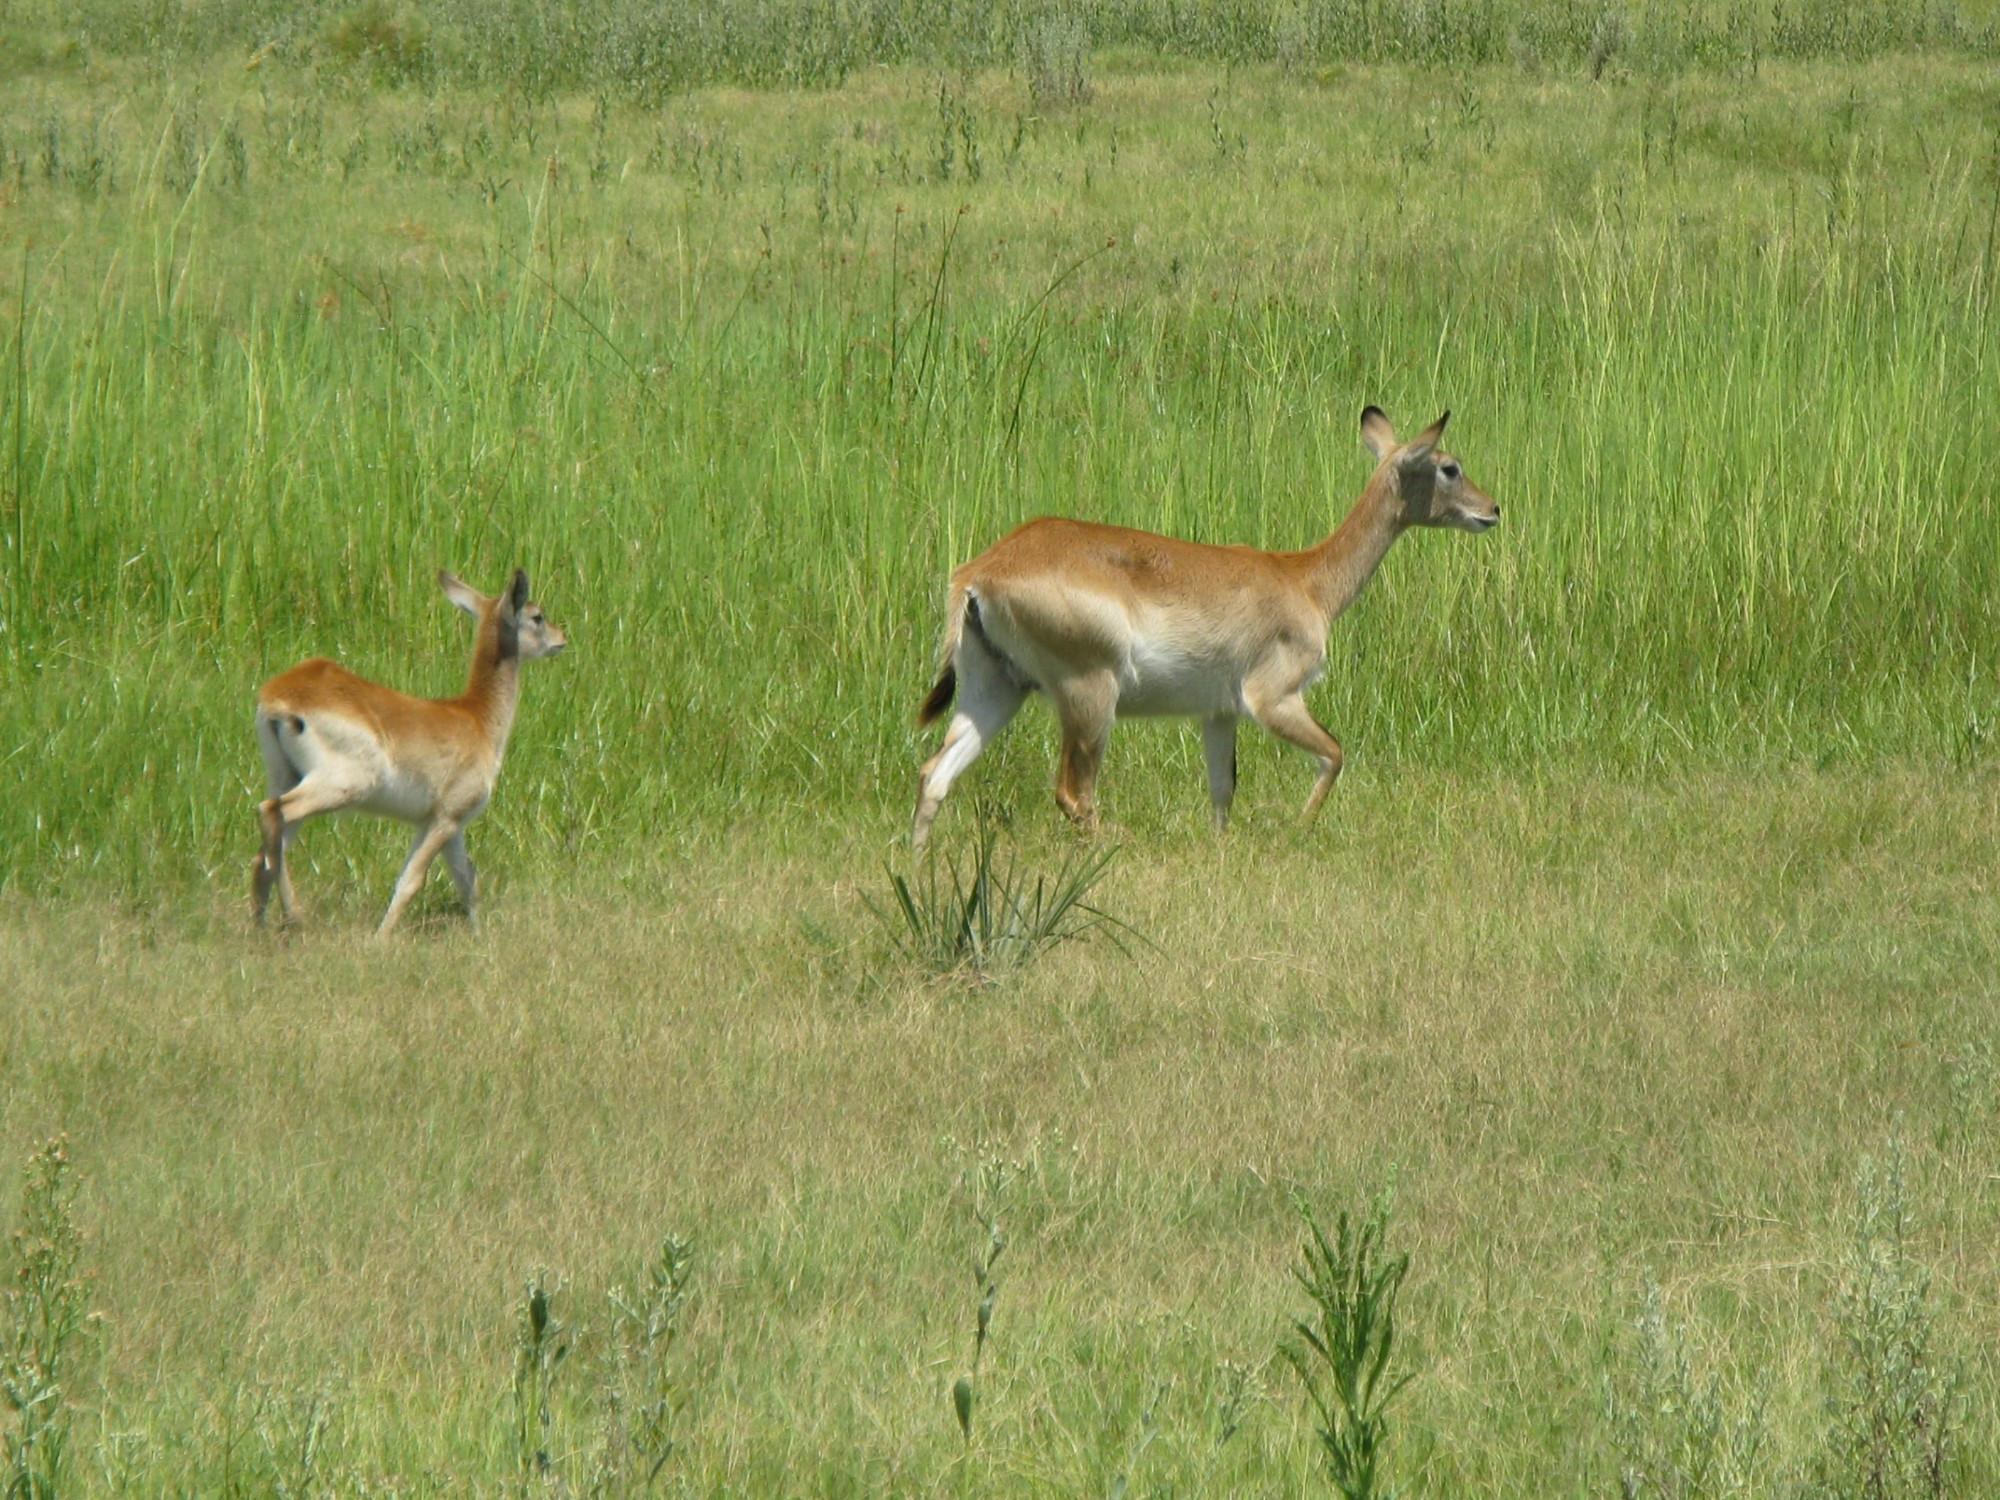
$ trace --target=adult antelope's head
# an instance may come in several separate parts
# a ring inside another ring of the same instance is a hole
[[[517,569],[507,590],[498,596],[485,596],[449,572],[441,570],[437,582],[449,601],[478,620],[481,637],[492,630],[498,659],[532,660],[555,655],[567,645],[565,632],[548,620],[540,605],[529,598],[530,584],[525,570]]]
[[[1402,525],[1447,527],[1477,532],[1491,529],[1500,520],[1498,503],[1468,480],[1458,460],[1438,447],[1449,417],[1449,412],[1408,443],[1399,443],[1390,420],[1378,407],[1370,406],[1363,411],[1361,422],[1363,440],[1379,461],[1378,477],[1387,477],[1395,485],[1402,504]]]

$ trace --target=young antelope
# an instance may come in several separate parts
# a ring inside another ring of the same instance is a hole
[[[255,918],[262,923],[274,888],[287,921],[297,912],[285,857],[303,822],[317,814],[364,811],[414,824],[414,842],[376,936],[391,935],[438,853],[443,853],[469,917],[476,925],[475,872],[465,846],[464,827],[487,806],[517,709],[520,664],[563,651],[567,638],[529,597],[529,577],[517,569],[505,594],[485,597],[446,571],[437,580],[447,598],[478,621],[466,691],[453,699],[420,699],[375,684],[322,657],[307,661],[269,680],[257,695],[256,730],[268,777],[268,798],[260,804],[261,849],[252,868]]]

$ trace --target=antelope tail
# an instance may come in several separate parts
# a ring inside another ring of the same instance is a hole
[[[948,597],[946,626],[941,653],[943,661],[940,673],[918,711],[917,722],[919,727],[928,726],[943,714],[953,701],[957,683],[955,662],[966,618],[969,596],[965,588],[954,581]]]

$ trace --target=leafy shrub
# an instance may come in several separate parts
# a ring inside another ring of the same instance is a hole
[[[1814,1495],[1869,1500],[1931,1500],[1956,1492],[1953,1480],[1964,1402],[1957,1370],[1942,1353],[1930,1275],[1909,1250],[1912,1217],[1908,1209],[1901,1152],[1893,1151],[1884,1163],[1864,1157],[1857,1171],[1855,1227],[1836,1290],[1834,1312],[1843,1358]]]
[[[1023,29],[1019,43],[1019,65],[1028,87],[1032,107],[1038,111],[1075,108],[1090,102],[1093,92],[1088,73],[1091,40],[1084,17],[1074,10],[1059,10],[1032,22]]]
[[[1765,1445],[1766,1430],[1760,1409],[1734,1415],[1717,1376],[1712,1372],[1704,1379],[1696,1375],[1687,1327],[1667,1322],[1660,1287],[1648,1276],[1630,1344],[1623,1352],[1626,1373],[1606,1383],[1607,1430],[1617,1454],[1619,1494],[1623,1500],[1711,1500],[1756,1494],[1756,1465]]]
[[[430,70],[432,58],[430,30],[422,16],[390,6],[387,0],[364,0],[363,4],[334,21],[321,35],[321,44],[327,53],[345,62],[369,67],[384,81],[398,82],[420,77]]]
[[[57,1136],[31,1155],[22,1180],[20,1222],[8,1243],[6,1286],[0,1294],[0,1416],[0,1474],[4,1474],[6,1495],[24,1500],[41,1500],[66,1492],[74,1389],[100,1323],[88,1308],[90,1286],[82,1268],[82,1237],[74,1216],[78,1187],[64,1139]]]
[[[682,1396],[675,1366],[670,1359],[692,1291],[694,1252],[690,1242],[669,1234],[642,1278],[630,1287],[619,1287],[610,1294],[611,1309],[609,1367],[604,1385],[605,1433],[594,1489],[601,1491],[637,1480],[653,1485],[679,1446],[674,1424]]]
[[[569,1325],[555,1316],[555,1304],[564,1287],[544,1272],[538,1272],[525,1283],[520,1322],[516,1331],[516,1354],[513,1387],[515,1443],[518,1462],[524,1478],[546,1479],[554,1472],[557,1456],[554,1441],[556,1380],[573,1348]]]

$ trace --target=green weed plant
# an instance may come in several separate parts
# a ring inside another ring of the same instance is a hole
[[[1312,1305],[1307,1316],[1293,1319],[1294,1340],[1281,1346],[1311,1405],[1326,1479],[1344,1500],[1390,1500],[1402,1491],[1391,1480],[1389,1407],[1415,1374],[1395,1367],[1397,1302],[1410,1265],[1409,1252],[1391,1252],[1387,1246],[1391,1199],[1386,1191],[1362,1217],[1340,1208],[1329,1234],[1302,1196],[1293,1201],[1307,1235],[1294,1277]]]

